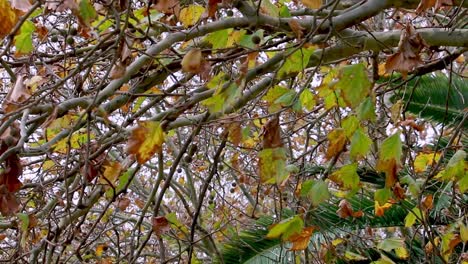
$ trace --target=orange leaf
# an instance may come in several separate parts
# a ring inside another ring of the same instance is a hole
[[[300,232],[302,233],[295,234],[289,237],[287,240],[293,244],[291,249],[290,250],[294,251],[298,251],[306,249],[310,241],[310,238],[314,231],[319,229],[315,226],[310,226],[312,227],[306,227]]]
[[[0,0],[0,22],[1,20],[0,27],[0,38],[2,38],[8,34],[9,34],[18,21],[19,17],[10,5],[10,1],[6,0]]]
[[[162,150],[162,145],[164,142],[165,135],[160,123],[155,121],[139,121],[137,127],[133,129],[127,143],[127,153],[136,155],[138,163],[142,164],[149,160],[154,154]]]
[[[428,195],[423,197],[421,202],[422,202],[421,206],[424,211],[428,211],[432,209],[433,207],[433,198],[432,194],[430,194]]]
[[[386,210],[390,208],[393,205],[390,203],[385,203],[385,204],[381,206],[378,201],[375,201],[375,205],[374,209],[375,211],[375,215],[381,217],[379,216],[383,216]]]

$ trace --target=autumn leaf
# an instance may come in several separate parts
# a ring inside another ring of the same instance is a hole
[[[164,233],[168,232],[170,229],[170,224],[168,220],[165,216],[158,216],[152,218],[152,228],[156,235],[159,236]]]
[[[139,121],[137,127],[133,129],[127,143],[127,153],[136,155],[138,163],[142,164],[149,160],[154,154],[162,150],[162,145],[165,139],[165,134],[161,126],[160,122],[154,121]]]
[[[416,157],[414,161],[414,171],[417,173],[421,173],[425,171],[427,166],[431,166],[438,162],[442,154],[438,153],[419,153]]]
[[[8,113],[12,112],[17,109],[20,105],[28,99],[30,98],[31,94],[30,95],[30,90],[28,90],[26,85],[24,84],[24,80],[25,80],[23,75],[18,75],[17,79],[13,88],[8,92],[7,96],[6,96],[2,106],[5,112]]]
[[[181,62],[182,68],[185,72],[194,73],[196,74],[201,72],[202,66],[202,61],[203,59],[201,50],[197,48],[193,48],[193,49],[186,53]]]
[[[183,8],[180,12],[179,17],[179,21],[187,28],[196,24],[200,19],[205,11],[205,8],[201,6],[197,5],[190,5],[187,7]]]
[[[113,161],[105,160],[102,166],[104,170],[102,174],[99,179],[99,183],[107,185],[115,186],[115,183],[120,175],[122,170],[122,166],[119,162]]]
[[[125,211],[125,210],[130,204],[130,199],[126,197],[124,197],[120,198],[117,202],[117,206],[121,211]]]
[[[328,148],[325,155],[326,159],[330,159],[341,153],[345,148],[346,142],[347,144],[347,139],[346,135],[345,130],[341,128],[339,128],[332,130],[327,136],[329,143]]]
[[[332,173],[329,178],[340,186],[348,190],[352,190],[358,188],[359,186],[360,181],[359,176],[357,173],[357,163],[353,163],[353,164],[346,165],[342,167],[338,170]]]
[[[381,145],[379,152],[379,159],[377,165],[377,171],[385,172],[386,176],[386,187],[389,188],[393,186],[397,181],[397,174],[401,161],[400,161],[402,153],[402,143],[400,137],[400,132],[398,132],[384,140]]]
[[[341,68],[340,73],[339,79],[335,87],[341,90],[343,98],[347,105],[353,109],[360,105],[364,98],[366,98],[370,92],[371,84],[368,77],[366,67],[361,63],[358,64],[348,65]]]
[[[18,211],[20,206],[17,200],[17,199],[13,193],[11,193],[5,185],[0,185],[0,211],[3,216],[9,216],[14,214]]]
[[[266,234],[266,238],[271,239],[280,238],[284,241],[288,240],[291,236],[298,234],[300,234],[304,226],[304,222],[300,216],[297,215],[283,220],[280,222],[269,227],[269,231],[267,235]]]
[[[421,209],[423,209],[425,211],[430,211],[433,207],[433,195],[431,194],[424,196],[423,197],[421,201]]]
[[[307,7],[312,9],[316,9],[320,8],[322,4],[322,0],[301,0],[302,3]]]
[[[350,158],[353,160],[359,160],[364,158],[370,150],[370,148],[372,144],[372,140],[360,129],[359,129],[354,132],[354,133],[351,139],[350,148]]]
[[[208,0],[208,16],[213,18],[213,16],[214,18],[218,7],[218,3],[220,3],[223,1],[221,0]]]
[[[388,210],[393,205],[390,203],[384,203],[382,206],[378,201],[374,201],[374,214],[379,217],[383,216],[386,210]]]
[[[280,117],[276,116],[267,122],[263,128],[263,141],[262,145],[263,149],[272,148],[282,147],[283,145],[281,138],[281,130],[279,122],[279,118]]]
[[[15,11],[13,10],[9,0],[0,0],[0,22],[1,20],[0,27],[0,38],[2,38],[9,34],[19,20],[19,17]]]
[[[305,227],[300,233],[296,234],[293,235],[288,238],[287,241],[292,243],[291,251],[298,251],[303,250],[307,248],[310,242],[310,238],[315,230],[318,230],[318,227],[312,226],[308,227]]]
[[[160,12],[168,15],[172,14],[178,15],[180,11],[180,5],[178,0],[158,0],[155,6],[154,6],[156,10],[160,11]]]
[[[291,29],[299,40],[303,38],[305,28],[302,27],[299,23],[297,19],[292,19],[288,21],[288,24]]]
[[[402,73],[403,77],[406,77],[407,73],[423,63],[420,57],[420,53],[423,48],[427,46],[422,37],[416,31],[412,25],[408,22],[401,36],[397,51],[396,53],[388,57],[385,66],[387,74],[388,73],[395,71]]]
[[[277,148],[266,148],[259,152],[258,157],[258,162],[260,178],[262,183],[266,183],[273,184],[273,183],[280,184],[287,178],[289,174],[286,169],[286,153],[284,148],[281,147]]]
[[[341,200],[338,206],[339,208],[336,212],[339,217],[342,218],[347,218],[353,216],[354,212],[351,205],[347,200],[343,199],[344,200]]]
[[[299,97],[299,101],[300,101],[302,106],[306,108],[308,111],[312,111],[316,105],[317,103],[314,97],[315,97],[313,93],[308,89],[306,87],[301,93]]]
[[[310,57],[313,53],[315,49],[314,47],[310,47],[306,48],[302,48],[295,51],[290,55],[287,58],[284,63],[278,71],[278,76],[281,78],[285,78],[283,77],[294,75],[302,71],[307,68],[308,63],[310,59]]]

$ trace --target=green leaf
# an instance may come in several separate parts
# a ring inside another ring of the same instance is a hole
[[[348,189],[352,190],[359,187],[359,183],[360,181],[359,176],[357,173],[357,165],[358,164],[354,163],[352,164],[346,165],[342,167],[338,170],[334,172],[330,175],[330,179],[337,183],[337,184],[341,185],[346,189]]]
[[[227,47],[228,40],[229,34],[232,30],[233,29],[226,29],[214,32],[213,32],[207,35],[204,40],[211,44],[213,49],[222,49]]]
[[[357,115],[359,120],[362,121],[368,120],[372,122],[376,122],[375,105],[370,97],[368,97],[358,106],[357,111]]]
[[[400,137],[400,132],[398,132],[393,135],[389,137],[382,142],[381,147],[379,153],[379,159],[382,160],[388,160],[395,159],[398,165],[400,161],[402,153],[402,143]]]
[[[303,220],[300,216],[296,215],[296,216],[286,219],[273,226],[270,230],[266,236],[267,238],[272,239],[281,237],[282,240],[286,240],[291,236],[295,234],[299,234],[302,230],[304,226]]]
[[[312,48],[302,48],[295,51],[290,55],[288,57],[285,61],[284,63],[278,71],[278,77],[283,78],[287,77],[287,76],[296,74],[302,71],[307,67],[310,57],[314,51],[316,49]]]
[[[416,222],[417,221],[419,221],[419,219],[422,219],[422,214],[421,210],[417,207],[415,207],[409,212],[405,218],[405,227],[409,227],[413,226]]]
[[[280,12],[277,6],[273,4],[270,0],[262,0],[261,3],[261,7],[262,11],[263,11],[268,15],[274,17],[278,17]]]
[[[360,64],[356,64],[344,66],[341,70],[340,78],[336,85],[336,88],[341,90],[343,98],[349,107],[355,108],[362,102],[364,98],[368,96],[371,87],[371,83],[368,78],[366,67],[361,62]]]
[[[266,95],[262,97],[262,99],[271,104],[273,103],[279,98],[286,93],[290,91],[291,90],[287,88],[282,86],[276,85],[273,88],[269,89]]]
[[[437,178],[448,181],[449,180],[457,180],[461,179],[465,176],[466,166],[466,161],[465,163],[466,156],[466,152],[462,150],[458,150],[451,158],[448,163],[445,169],[446,170],[441,171],[437,176]]]
[[[346,260],[353,261],[362,261],[367,260],[367,258],[356,253],[354,253],[350,251],[346,251],[344,256]]]
[[[209,98],[202,101],[201,104],[205,106],[209,109],[210,113],[223,112],[228,108],[233,106],[239,96],[241,91],[240,91],[235,83],[231,83],[227,88],[219,87],[213,95],[213,96]]]
[[[396,238],[387,238],[380,242],[376,247],[385,251],[390,252],[395,249],[400,248],[405,246],[405,244],[404,239]]]
[[[315,182],[307,196],[311,199],[312,205],[317,206],[330,198],[330,192],[329,192],[327,183],[322,180],[319,180]]]
[[[380,205],[384,205],[388,201],[392,194],[391,190],[388,188],[384,188],[382,189],[378,189],[374,194],[374,200],[378,202]]]
[[[279,11],[279,16],[283,18],[291,17],[291,14],[287,6],[286,5],[282,5]]]
[[[80,17],[85,24],[89,26],[92,21],[97,17],[97,15],[96,11],[93,6],[90,2],[89,0],[81,0],[80,3],[79,7],[79,11]]]
[[[296,92],[293,90],[288,90],[288,92],[287,92],[274,101],[275,104],[278,104],[282,106],[287,106],[291,105],[296,95]]]
[[[287,178],[289,174],[286,170],[286,153],[285,149],[280,147],[281,148],[268,148],[260,151],[258,155],[259,159],[259,164],[260,178],[263,183],[275,184],[274,183],[280,184]]]
[[[461,193],[466,193],[464,192],[468,191],[468,170],[466,170],[464,175],[462,179],[458,182],[459,189]]]
[[[223,84],[226,83],[225,76],[227,75],[223,72],[220,72],[212,78],[211,79],[207,84],[206,82],[206,87],[210,89],[216,89],[220,87],[222,87]]]
[[[309,111],[313,110],[316,105],[316,101],[314,97],[314,94],[307,88],[303,90],[299,97],[299,100],[302,106]]]
[[[372,144],[372,140],[364,133],[363,133],[361,129],[357,129],[354,133],[351,139],[350,148],[350,158],[353,160],[357,160],[361,159],[365,157],[369,151]]]
[[[34,24],[31,21],[27,20],[21,25],[20,32],[14,37],[14,41],[16,49],[16,53],[21,54],[27,54],[31,53],[34,49],[32,41],[32,35],[36,28]]]
[[[346,137],[349,138],[353,135],[355,131],[359,126],[359,121],[356,116],[352,115],[351,115],[347,117],[342,121],[342,125],[341,125],[345,132]]]

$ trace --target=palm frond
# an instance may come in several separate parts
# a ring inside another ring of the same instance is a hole
[[[418,79],[409,82],[406,89],[398,91],[391,99],[394,102],[401,98],[407,106],[406,110],[422,118],[434,121],[443,124],[455,126],[462,121],[464,113],[464,109],[468,107],[468,84],[467,79],[453,75],[451,81],[446,75],[425,75]],[[468,127],[468,122],[465,122],[464,127]]]

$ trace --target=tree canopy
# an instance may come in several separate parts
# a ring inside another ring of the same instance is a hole
[[[468,1],[456,0],[245,0],[155,0],[144,2],[132,0],[109,1],[93,0],[0,0],[0,261],[15,263],[258,263],[468,263],[468,226],[467,99]]]

